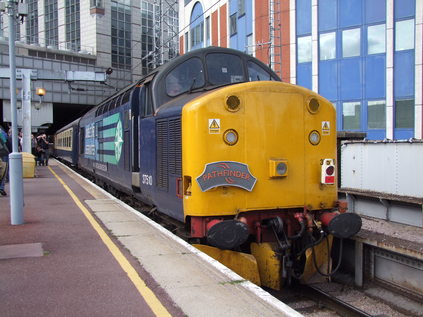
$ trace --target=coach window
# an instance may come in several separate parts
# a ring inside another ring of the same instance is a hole
[[[197,58],[191,58],[175,68],[167,75],[165,81],[166,89],[166,93],[171,97],[176,96],[188,91],[204,86],[205,82],[203,66],[201,60]]]
[[[215,53],[207,54],[206,61],[206,65],[208,73],[209,78],[209,82],[213,85],[221,85],[241,82],[245,81],[245,79],[243,71],[242,62],[239,56],[230,54]]]
[[[274,80],[274,79],[270,73],[257,64],[251,61],[248,61],[247,64],[248,67],[249,81],[257,81],[270,80]]]

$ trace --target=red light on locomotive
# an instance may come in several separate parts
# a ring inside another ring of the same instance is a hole
[[[323,161],[321,175],[321,183],[331,185],[335,183],[335,169],[334,160],[332,159],[324,159]]]

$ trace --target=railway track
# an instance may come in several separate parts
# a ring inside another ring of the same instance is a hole
[[[319,306],[327,307],[337,313],[338,315],[348,317],[369,317],[374,315],[369,314],[358,308],[324,291],[317,287],[311,285],[309,286],[301,286],[301,290],[305,296],[317,302]]]

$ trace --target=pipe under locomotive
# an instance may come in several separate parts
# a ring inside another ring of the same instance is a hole
[[[101,182],[128,193],[153,206],[160,212],[185,223],[191,239],[197,247],[228,266],[244,277],[260,285],[277,289],[293,278],[308,282],[317,272],[327,276],[331,271],[330,251],[333,236],[341,239],[351,237],[361,229],[361,218],[355,214],[346,212],[346,204],[337,200],[335,108],[331,103],[313,92],[303,88],[281,82],[272,70],[254,58],[235,50],[211,47],[188,53],[164,65],[135,84],[109,98],[80,119],[57,132],[56,143],[63,145],[63,136],[75,138],[66,142],[70,146],[58,148],[57,156],[71,158],[72,162]]]

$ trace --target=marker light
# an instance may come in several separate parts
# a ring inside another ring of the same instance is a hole
[[[238,139],[238,134],[235,130],[231,129],[224,131],[224,133],[223,138],[225,143],[231,146],[235,145],[237,143]]]
[[[315,130],[313,130],[309,135],[309,142],[313,145],[318,145],[320,142],[320,138],[321,140],[319,132]]]

